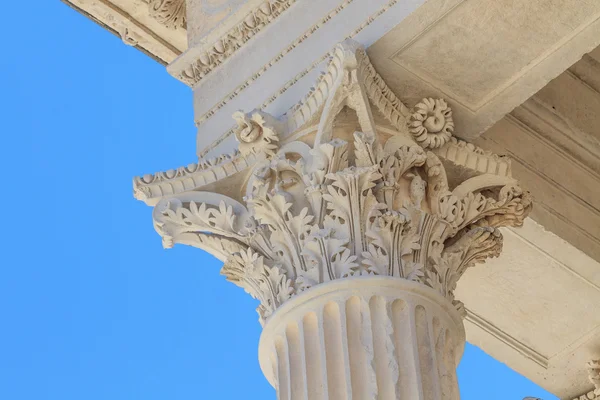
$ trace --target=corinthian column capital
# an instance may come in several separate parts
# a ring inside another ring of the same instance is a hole
[[[343,42],[331,52],[329,66],[308,95],[284,115],[276,117],[259,110],[234,114],[239,151],[180,169],[135,179],[136,196],[154,206],[154,225],[167,248],[178,242],[202,248],[225,262],[221,274],[260,301],[259,316],[270,338],[261,351],[272,361],[260,361],[264,369],[273,367],[280,373],[265,372],[283,398],[294,398],[301,393],[314,393],[306,398],[317,399],[323,389],[334,398],[347,398],[351,392],[367,398],[379,390],[382,400],[410,392],[409,398],[458,398],[453,376],[465,338],[459,316],[464,310],[453,291],[466,269],[500,253],[502,246],[501,226],[520,226],[531,209],[531,198],[511,176],[510,161],[455,138],[451,107],[442,99],[425,99],[412,107],[403,104],[376,72],[363,49],[354,42]],[[405,354],[414,354],[417,361],[407,382],[397,371],[387,371],[385,366],[409,362]],[[330,341],[346,343],[332,359],[309,360],[308,346],[333,354]],[[404,349],[393,333],[406,323],[409,328],[410,349]],[[314,294],[335,283],[339,297],[326,295],[318,301]],[[323,376],[308,377],[311,362],[319,363]],[[343,393],[338,385],[333,371],[345,377]],[[428,363],[435,366],[436,374],[426,379]],[[349,323],[363,333],[353,340]],[[394,314],[394,304],[403,304],[407,311]],[[319,386],[319,379],[330,379],[329,390]],[[413,390],[401,389],[414,377]],[[366,365],[349,362],[352,357],[359,357]],[[354,378],[364,373],[373,374],[373,379]],[[289,312],[277,312],[289,302]],[[277,326],[268,325],[277,314]],[[382,284],[382,293],[377,295],[377,285]]]

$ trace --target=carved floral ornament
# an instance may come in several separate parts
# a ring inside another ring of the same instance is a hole
[[[372,97],[368,93],[372,88],[361,74],[357,48],[343,46],[343,70],[324,99],[314,144],[288,140],[294,132],[286,131],[286,123],[260,111],[234,114],[238,126],[235,131],[241,157],[254,157],[255,161],[244,172],[247,176],[242,202],[214,192],[190,191],[161,199],[153,211],[154,224],[166,248],[180,242],[206,250],[225,262],[221,273],[261,302],[258,311],[262,323],[286,300],[312,287],[332,280],[371,275],[386,275],[418,282],[436,290],[463,311],[462,304],[454,299],[453,293],[459,279],[468,267],[500,254],[503,242],[499,227],[521,225],[531,209],[531,199],[508,174],[489,174],[463,165],[458,177],[448,177],[445,159],[433,153],[443,146],[456,146],[457,139],[450,140],[453,129],[450,109],[443,100],[425,99],[410,111],[398,102],[386,113],[404,121],[404,127],[392,136],[379,134],[367,98],[383,100],[393,95],[383,82]],[[360,125],[350,141],[335,137],[333,121],[344,107],[355,109]],[[483,157],[482,152],[469,150],[476,157]]]
[[[187,25],[186,16],[186,0],[145,0],[148,4],[148,11],[151,17],[155,19],[160,23],[170,29],[177,29],[181,28],[186,29]]]
[[[436,99],[426,98],[414,107],[414,111],[410,117],[409,128],[411,133],[416,141],[426,147],[437,148],[449,141],[452,136],[454,129],[454,125],[451,109],[443,99]]]

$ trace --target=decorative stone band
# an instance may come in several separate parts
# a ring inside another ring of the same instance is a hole
[[[152,17],[165,26],[170,29],[186,29],[186,0],[143,0],[148,3],[148,7],[149,13]]]
[[[191,87],[230,57],[246,43],[294,4],[297,0],[265,0],[247,14],[243,20],[215,41],[198,52],[184,56],[170,67],[173,75]],[[163,2],[167,1],[180,2],[185,0],[152,0],[156,2]],[[193,60],[188,59],[193,56]]]
[[[238,150],[230,154],[225,154],[214,158],[208,159],[179,168],[153,174],[147,174],[133,179],[134,193],[134,197],[145,202],[149,205],[155,205],[163,197],[184,193],[211,184],[240,172],[246,170],[256,161],[256,157],[252,154],[241,156]]]
[[[441,158],[451,162],[457,165],[463,166],[482,173],[487,173],[500,176],[510,177],[512,174],[510,157],[500,156],[480,148],[472,144],[456,138],[452,137],[446,144],[432,151]]]
[[[465,334],[461,318],[450,302],[431,289],[407,280],[385,277],[364,277],[337,281],[315,287],[289,301],[276,312],[264,327],[259,346],[259,361],[264,374],[277,391],[278,399],[304,399],[308,400],[327,399],[364,399],[459,400],[456,369],[464,348]]]

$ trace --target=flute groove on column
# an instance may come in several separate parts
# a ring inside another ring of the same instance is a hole
[[[292,300],[276,313],[265,327],[260,346],[261,365],[272,356],[277,357],[277,364],[285,366],[285,370],[279,376],[292,381],[277,382],[277,378],[264,369],[265,374],[275,387],[280,386],[279,399],[288,398],[287,386],[291,387],[290,399],[325,400],[405,400],[458,400],[457,384],[454,372],[464,345],[464,332],[460,317],[450,303],[430,289],[401,279],[373,277],[364,279],[358,278],[340,281],[312,289]],[[281,351],[276,347],[276,353],[272,354],[270,342],[280,343],[287,337],[288,351]],[[296,329],[300,320],[304,329]],[[306,357],[298,357],[303,352]]]

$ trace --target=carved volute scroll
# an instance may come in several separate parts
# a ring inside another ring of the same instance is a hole
[[[255,157],[243,171],[230,168],[232,174],[244,174],[246,185],[238,199],[197,188],[162,198],[153,210],[155,227],[168,248],[175,243],[189,244],[208,251],[225,262],[222,271],[226,278],[244,289],[261,303],[258,310],[262,322],[291,297],[321,283],[357,276],[383,275],[417,282],[438,291],[462,311],[462,304],[454,299],[456,284],[467,268],[499,254],[503,245],[499,226],[520,226],[531,209],[531,198],[511,177],[507,161],[452,137],[454,126],[451,109],[444,100],[424,99],[410,111],[391,91],[372,67],[364,50],[354,43],[344,42],[333,51],[330,67],[306,99],[283,118],[277,119],[261,111],[235,114],[239,152],[230,159]],[[335,128],[341,112],[349,109],[356,113],[358,124],[353,135],[337,137]],[[380,132],[372,110],[398,130],[393,134]],[[136,180],[136,190],[151,193],[152,176]],[[299,138],[296,133],[310,125],[318,121],[312,135]]]

